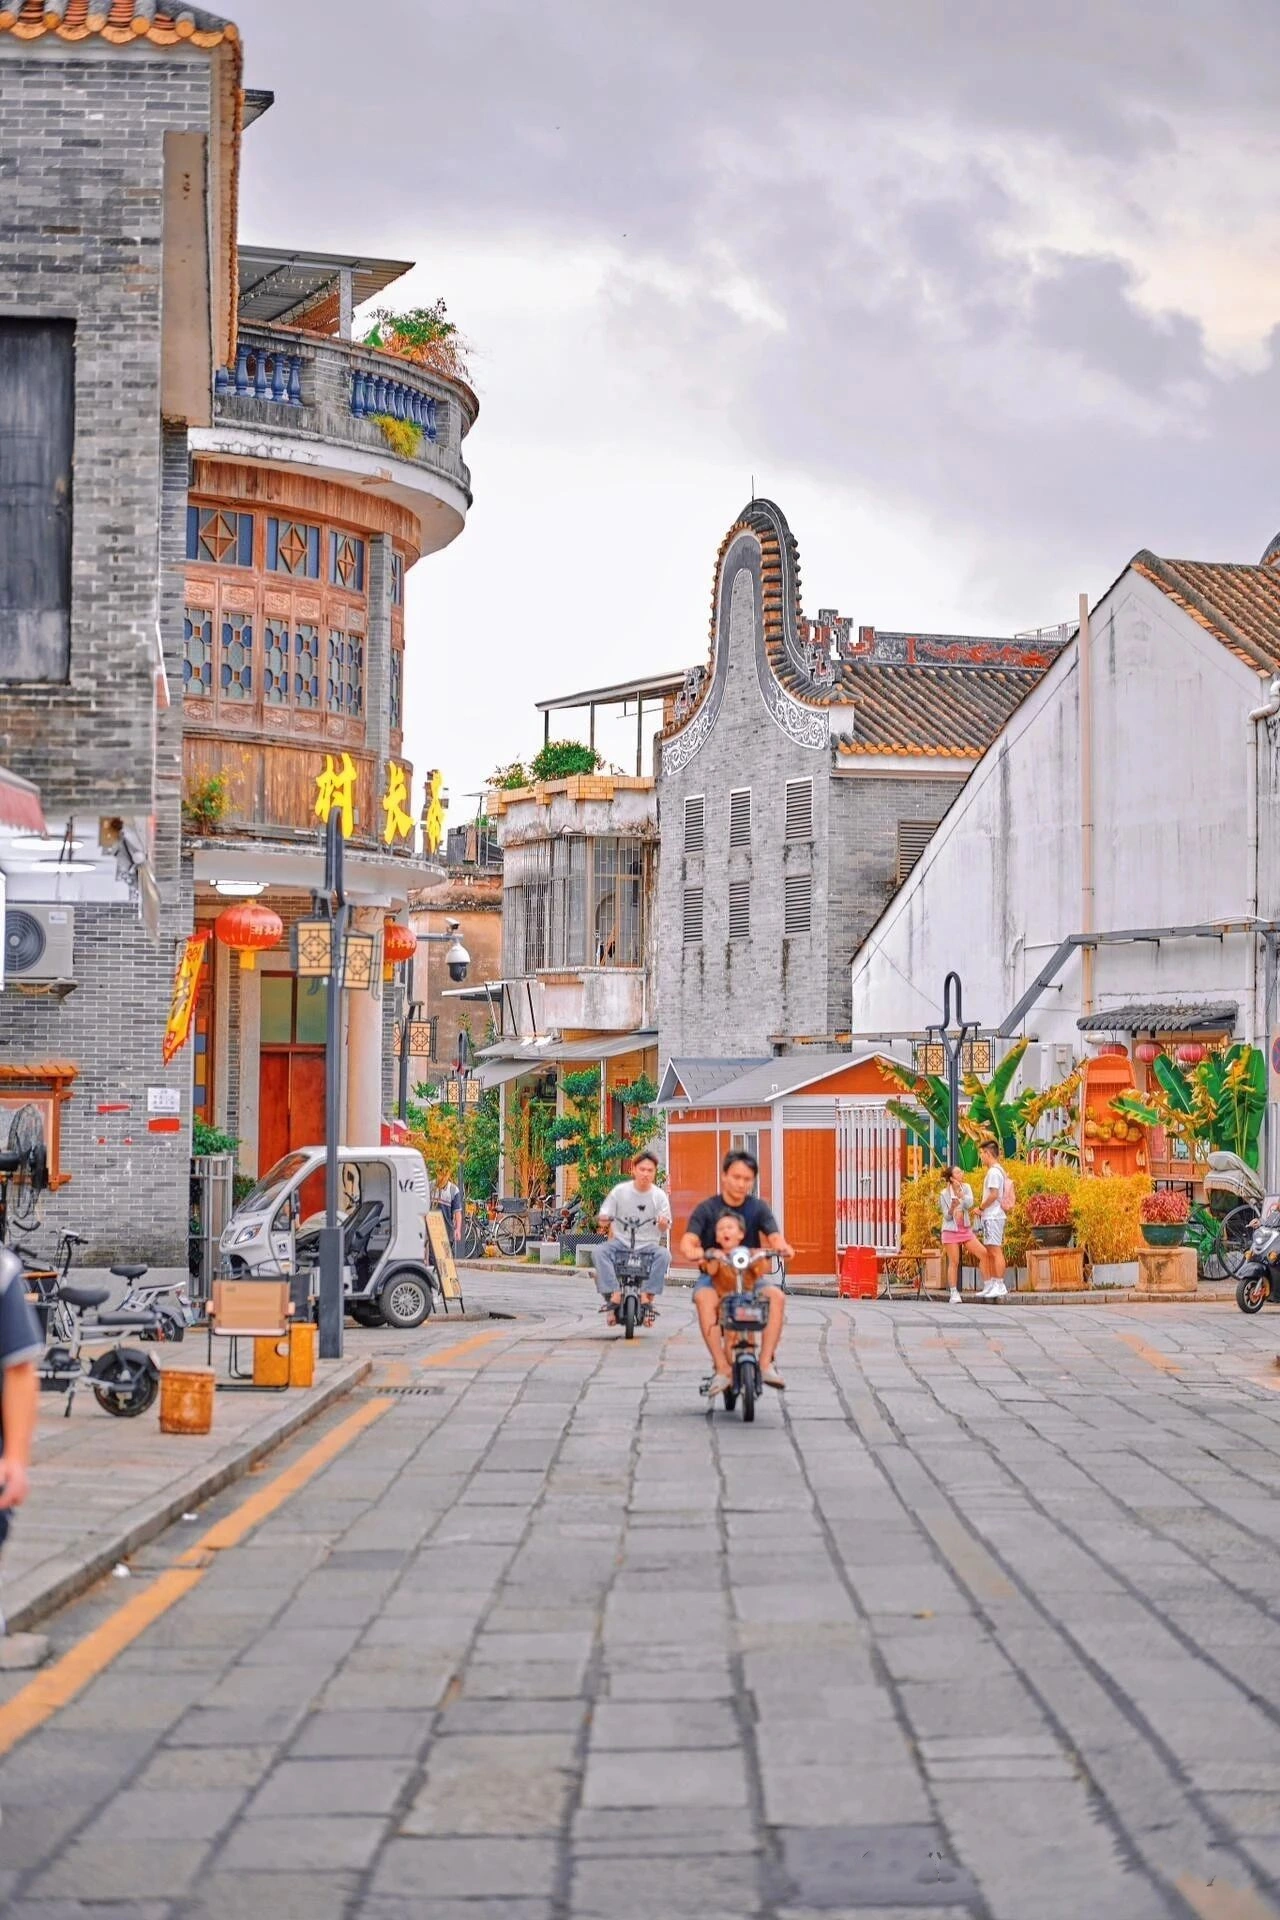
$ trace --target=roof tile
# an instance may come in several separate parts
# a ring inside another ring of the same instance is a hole
[[[1043,676],[1039,668],[1005,668],[854,662],[845,665],[840,682],[842,698],[853,706],[853,735],[839,742],[840,755],[909,754],[976,760],[987,749],[1016,707]]]
[[[160,0],[0,0],[0,32],[10,32],[18,39],[35,39],[51,34],[68,41],[97,36],[111,43],[127,44],[140,37],[160,46],[187,41],[206,47],[240,39],[235,24],[202,8]]]

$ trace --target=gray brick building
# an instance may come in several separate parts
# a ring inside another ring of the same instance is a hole
[[[690,673],[662,731],[659,768],[660,831],[658,997],[660,1058],[750,1058],[848,1042],[850,957],[912,865],[978,758],[1066,638],[1058,632],[1010,639],[877,633],[825,609],[809,620],[801,610],[798,546],[778,506],[753,499],[725,536],[715,567],[709,663]]]
[[[58,1137],[48,1220],[88,1235],[90,1257],[183,1258],[189,1151],[189,1060],[160,1063],[176,953],[191,926],[191,891],[181,858],[181,727],[182,591],[188,428],[211,420],[213,370],[233,351],[235,207],[241,102],[240,43],[234,26],[197,8],[123,4],[51,7],[23,2],[0,13],[0,437],[7,447],[0,493],[0,762],[39,785],[51,834],[46,847],[0,837],[8,974],[0,1000],[0,1130],[16,1103],[34,1101]]]

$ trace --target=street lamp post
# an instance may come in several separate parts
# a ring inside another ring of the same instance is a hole
[[[961,1068],[964,1049],[978,1031],[978,1022],[963,1020],[962,986],[958,973],[951,971],[945,978],[942,1024],[927,1028],[929,1039],[942,1047],[946,1059],[949,1100],[949,1165],[959,1164],[959,1109]],[[954,985],[954,1028],[952,1013],[952,991]]]
[[[325,886],[330,908],[330,966],[327,986],[326,1029],[325,1222],[319,1233],[319,1354],[322,1359],[341,1359],[343,1348],[343,1234],[338,1219],[339,1183],[339,1114],[342,1082],[340,1018],[343,957],[348,912],[343,883],[343,858],[342,809],[334,806],[327,819],[325,849]]]

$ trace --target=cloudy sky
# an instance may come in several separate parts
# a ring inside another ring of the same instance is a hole
[[[349,0],[239,0],[248,85],[274,88],[276,107],[246,135],[241,226],[246,239],[416,259],[398,304],[443,298],[469,339],[482,416],[466,445],[476,499],[466,533],[410,576],[409,746],[416,764],[446,769],[458,819],[490,768],[541,743],[535,699],[704,658],[713,555],[752,486],[780,502],[801,544],[806,611],[822,605],[882,627],[993,634],[1069,618],[1080,590],[1100,593],[1135,550],[1254,561],[1280,524],[1280,131],[1280,11],[1271,0],[1164,0],[1157,12],[1108,0],[773,0],[369,0],[368,17]]]

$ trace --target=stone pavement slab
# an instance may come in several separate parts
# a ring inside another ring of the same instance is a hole
[[[1144,1920],[1280,1920],[1280,1650],[1271,1645],[1280,1545],[1271,1514],[1280,1479],[1280,1406],[1270,1328],[1227,1314],[1115,1304],[1017,1314],[915,1304],[794,1299],[786,1339],[788,1395],[769,1398],[752,1428],[698,1402],[699,1351],[685,1298],[671,1297],[659,1328],[627,1346],[600,1329],[587,1283],[579,1305],[565,1280],[485,1277],[492,1301],[523,1316],[451,1360],[443,1327],[372,1349],[379,1382],[436,1354],[431,1395],[403,1395],[50,1721],[0,1760],[0,1911],[45,1919],[125,1911],[171,1920],[409,1920]],[[112,1611],[110,1582],[48,1623],[58,1651]],[[137,1591],[182,1548],[177,1527],[137,1558]],[[179,1837],[169,1853],[134,1842],[150,1817]],[[0,1673],[0,1714],[23,1680]]]

